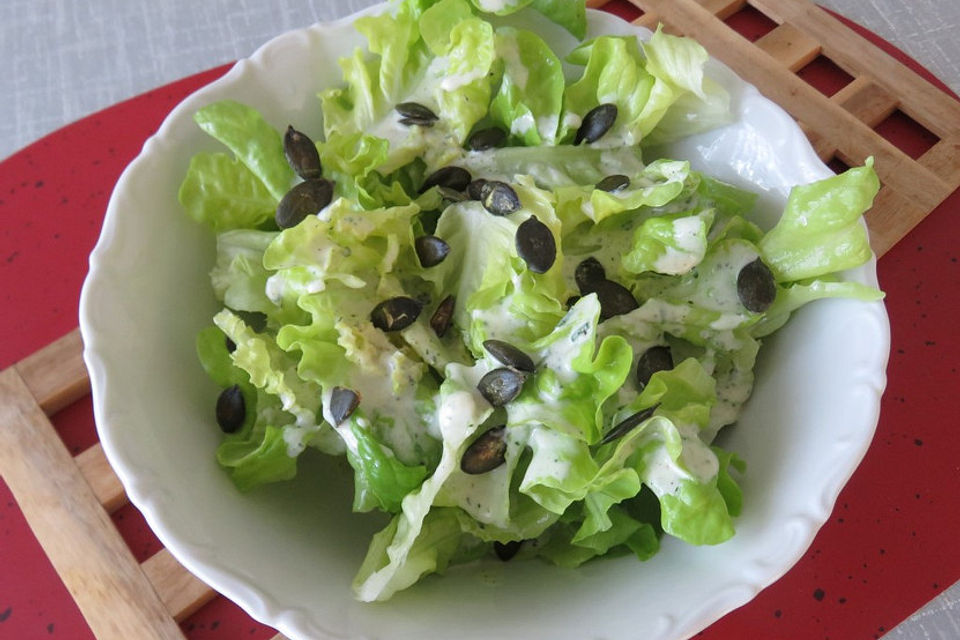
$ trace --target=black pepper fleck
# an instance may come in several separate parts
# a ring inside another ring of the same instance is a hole
[[[825,593],[823,589],[819,588],[818,588],[814,590],[813,595],[814,599],[818,601],[822,601],[824,599]]]

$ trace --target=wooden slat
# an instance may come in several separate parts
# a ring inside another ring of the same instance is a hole
[[[127,503],[125,491],[119,479],[110,466],[105,456],[101,445],[97,443],[78,455],[75,460],[80,472],[105,510],[111,514]]]
[[[98,639],[183,640],[184,636],[166,609],[76,466],[48,419],[35,401],[32,392],[15,368],[11,367],[0,374],[0,472],[16,499],[31,529],[77,604],[94,634]]]
[[[783,23],[758,39],[754,44],[792,71],[797,71],[811,62],[820,54],[821,48],[817,41],[789,23]]]
[[[882,122],[896,110],[898,103],[898,99],[890,94],[881,86],[873,82],[870,76],[860,76],[832,96],[831,99],[871,128]],[[803,124],[804,130],[821,159],[827,161],[838,154],[837,146],[829,139],[819,134],[808,125]],[[840,156],[845,156],[841,151]]]
[[[755,85],[768,97],[779,104],[798,120],[815,127],[817,133],[835,144],[839,152],[859,163],[869,155],[875,156],[877,171],[882,181],[907,199],[916,203],[924,215],[938,205],[953,191],[954,187],[923,167],[826,96],[784,68],[773,57],[757,54],[754,45],[731,29],[721,26],[716,18],[693,0],[631,0],[642,8],[661,13],[669,11],[672,22],[688,35],[697,39],[714,55],[729,65],[742,77]],[[911,227],[920,221],[921,217],[911,221]],[[787,0],[788,5],[798,0]]]
[[[215,591],[185,569],[165,547],[159,551],[143,563],[141,567],[170,614],[178,621],[184,620],[217,595]]]
[[[853,76],[869,73],[891,93],[902,97],[902,109],[905,113],[941,138],[952,137],[960,134],[960,104],[929,83],[891,56],[842,24],[823,10],[806,0],[751,0],[751,4],[778,22],[788,22],[816,38],[821,43],[824,54]]]
[[[890,93],[870,76],[864,75],[856,78],[849,84],[832,96],[832,100],[870,127],[875,127],[892,114],[898,107],[899,99]]]
[[[909,232],[915,225],[915,221],[924,218],[928,211],[887,187],[883,187],[880,191],[872,207],[864,216],[870,231],[870,238],[871,246],[878,257],[883,255]]]
[[[79,329],[75,329],[49,345],[25,358],[15,365],[18,372],[43,410],[48,415],[52,415],[89,392],[89,379],[82,358],[83,347]]]
[[[722,20],[726,19],[741,10],[747,4],[747,0],[696,0],[699,4]],[[644,14],[634,21],[636,25],[645,27],[654,31],[659,23],[663,23],[664,31],[677,35],[682,34],[682,30],[663,16],[669,16],[669,12],[663,13],[645,10]],[[643,8],[637,1],[632,3]]]
[[[919,158],[920,163],[949,183],[960,185],[960,163],[958,159],[960,155],[960,135],[942,140],[936,144]]]

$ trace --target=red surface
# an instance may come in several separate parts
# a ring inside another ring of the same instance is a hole
[[[893,343],[881,419],[873,444],[804,558],[789,573],[750,602],[697,636],[711,640],[831,638],[845,640],[880,636],[960,577],[960,550],[955,541],[960,522],[955,500],[960,491],[960,466],[954,454],[960,447],[960,414],[951,400],[959,387],[960,342],[953,338],[953,325],[960,312],[956,291],[960,289],[955,215],[960,214],[960,193],[956,193],[880,261],[879,271],[891,319]],[[169,110],[190,92],[224,73],[224,66],[136,97],[60,130],[0,163],[0,280],[3,299],[0,308],[0,368],[13,363],[75,327],[79,291],[113,183]],[[92,638],[78,610],[30,532],[6,485],[0,482],[0,638]],[[273,631],[252,621],[234,605],[219,597],[182,625],[190,640],[260,639],[272,637]],[[68,446],[75,454],[96,440],[88,399],[60,413],[54,421]],[[128,506],[113,518],[138,559],[156,550],[158,544],[134,508]],[[884,135],[914,156],[932,144],[931,136],[900,114],[882,125]],[[802,73],[806,80],[828,92],[841,81],[829,65],[819,64]],[[752,39],[770,26],[757,17],[738,16],[731,23]],[[614,0],[613,12],[630,19],[638,13],[627,2]],[[930,77],[896,50],[879,43],[907,64]]]

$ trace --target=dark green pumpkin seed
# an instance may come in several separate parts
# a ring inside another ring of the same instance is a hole
[[[275,218],[278,226],[282,229],[294,227],[309,215],[316,215],[331,202],[333,195],[333,183],[321,178],[304,181],[298,184],[285,194],[277,206]]]
[[[498,361],[505,366],[513,368],[517,370],[529,373],[533,373],[535,369],[534,363],[531,357],[523,351],[515,346],[503,341],[490,339],[483,342],[484,348]]]
[[[595,185],[595,188],[606,192],[615,193],[623,190],[629,187],[630,183],[629,177],[621,174],[614,174],[604,178]]]
[[[639,304],[628,289],[618,283],[608,280],[603,280],[596,284],[593,291],[597,294],[601,308],[600,315],[601,320],[628,313],[638,308]]]
[[[556,243],[552,231],[535,216],[531,216],[519,226],[515,235],[515,243],[518,255],[524,260],[531,272],[541,274],[546,273],[554,264],[556,257]]]
[[[615,426],[601,439],[600,444],[607,444],[625,435],[642,423],[651,417],[659,406],[658,404],[642,410],[628,417]]]
[[[642,390],[647,384],[654,373],[665,370],[670,370],[674,368],[674,364],[669,346],[655,346],[648,349],[642,354],[638,360],[636,372],[636,378],[639,390]]]
[[[591,292],[593,292],[598,284],[606,280],[606,275],[604,267],[596,258],[589,257],[579,263],[575,270],[575,280],[581,295],[586,295]]]
[[[591,143],[601,138],[613,125],[617,117],[618,110],[615,104],[609,103],[604,103],[592,109],[585,115],[575,137],[574,145],[578,145],[582,143]]]
[[[447,166],[438,170],[426,178],[420,189],[420,194],[435,186],[445,187],[457,191],[461,192],[465,190],[473,178],[468,171],[460,167],[452,166]]]
[[[509,541],[505,543],[495,542],[493,544],[493,548],[496,555],[501,561],[506,562],[512,559],[519,551],[523,543],[522,539],[517,541]]]
[[[430,235],[419,236],[415,240],[415,250],[422,267],[427,268],[435,266],[441,263],[448,256],[450,248],[447,242],[438,237]]]
[[[436,121],[431,119],[407,118],[400,118],[399,123],[405,126],[413,126],[432,127]]]
[[[497,407],[503,406],[518,397],[529,374],[505,367],[492,370],[483,376],[477,386],[481,394],[492,406]]]
[[[495,215],[507,215],[520,209],[521,205],[519,198],[514,189],[509,185],[503,182],[497,181],[488,181],[481,186],[481,201],[485,209],[489,212]]]
[[[398,331],[409,327],[418,317],[422,308],[421,303],[409,297],[399,296],[380,302],[373,310],[370,317],[374,326],[386,332]]]
[[[360,397],[358,393],[348,388],[337,386],[332,390],[330,401],[330,413],[334,421],[334,426],[338,426],[344,422],[357,408],[360,402]]]
[[[766,310],[774,301],[777,291],[775,279],[771,271],[759,257],[757,259],[743,267],[738,274],[737,283],[737,293],[742,304],[750,311],[760,313]]]
[[[448,295],[441,301],[436,310],[431,317],[430,322],[431,327],[438,337],[442,338],[448,329],[451,323],[455,306],[455,297],[452,295]]]
[[[267,317],[265,313],[258,311],[252,311],[238,310],[234,312],[248,327],[256,333],[261,333],[267,329]]]
[[[320,158],[316,145],[307,135],[294,129],[292,126],[288,126],[283,142],[285,156],[292,169],[304,180],[308,180],[321,177],[322,169]]]
[[[465,473],[473,475],[484,474],[502,465],[505,461],[507,446],[504,435],[505,426],[498,426],[487,431],[475,440],[465,451],[461,459],[461,470]]]
[[[482,178],[479,178],[469,183],[466,189],[466,193],[469,199],[478,201],[482,200],[482,191],[483,187],[488,181]]]
[[[431,109],[421,104],[414,102],[404,102],[396,105],[395,109],[404,119],[416,121],[411,124],[421,124],[425,126],[429,126],[436,122],[439,118]]]
[[[467,141],[466,147],[473,151],[481,151],[499,147],[506,141],[507,133],[498,127],[492,127],[479,130],[470,135]]]
[[[223,390],[219,396],[216,405],[216,419],[222,431],[226,433],[234,433],[242,426],[246,418],[245,401],[242,391],[238,385],[234,385]]]

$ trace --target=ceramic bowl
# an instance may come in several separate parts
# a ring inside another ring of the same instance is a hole
[[[193,338],[218,309],[207,280],[215,256],[212,233],[188,219],[178,204],[176,192],[194,152],[219,149],[191,120],[197,107],[228,97],[257,107],[278,130],[295,121],[304,131],[322,130],[316,91],[341,82],[336,60],[363,43],[352,27],[354,17],[283,34],[175,108],[120,179],[112,196],[81,299],[81,327],[103,449],[129,494],[163,544],[192,572],[258,619],[295,639],[539,638],[557,640],[688,637],[751,598],[782,575],[802,556],[868,447],[877,422],[889,345],[889,327],[883,304],[824,299],[802,309],[787,327],[765,342],[757,370],[757,387],[739,423],[724,434],[724,444],[745,458],[744,507],[734,539],[714,547],[693,547],[672,539],[647,563],[628,557],[596,561],[570,571],[539,562],[479,562],[430,577],[385,603],[365,604],[353,600],[350,585],[372,534],[386,523],[382,516],[351,513],[352,477],[345,462],[307,453],[297,479],[241,495],[213,459],[221,435],[212,425],[211,399],[219,392],[197,364]],[[709,70],[732,94],[736,121],[730,126],[677,143],[668,152],[719,178],[760,192],[758,215],[765,225],[776,219],[791,186],[830,176],[791,117],[722,65],[711,60]],[[519,14],[510,22],[535,28],[561,54],[576,45],[569,35],[534,15]],[[590,34],[650,34],[607,14],[590,11]],[[847,274],[849,278],[877,285],[874,261]]]

